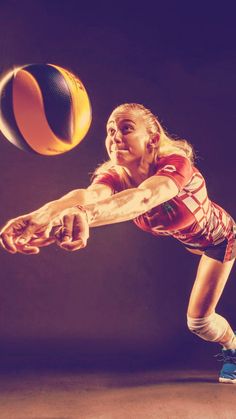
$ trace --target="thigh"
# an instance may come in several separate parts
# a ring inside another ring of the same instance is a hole
[[[188,315],[191,317],[198,317],[207,316],[211,314],[215,309],[221,295],[230,273],[234,263],[234,259],[230,261],[223,263],[217,260],[211,258],[205,255],[203,255],[200,260],[194,285],[191,293],[190,298],[188,309]]]

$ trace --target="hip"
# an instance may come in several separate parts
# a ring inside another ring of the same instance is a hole
[[[218,244],[214,245],[215,244],[209,244],[211,245],[201,248],[197,249],[188,245],[185,245],[185,248],[192,253],[200,255],[204,254],[209,257],[222,262],[226,262],[232,260],[236,257],[236,226],[235,222],[232,226],[231,232],[228,235],[223,241]]]

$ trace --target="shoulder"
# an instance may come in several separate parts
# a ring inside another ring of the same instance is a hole
[[[106,167],[102,167],[97,170],[93,178],[93,184],[99,184],[97,183],[109,185],[113,191],[113,193],[119,192],[130,187],[131,187],[130,182],[128,175],[124,169],[120,166],[112,165],[114,166]]]
[[[183,154],[175,154],[177,153],[173,154],[162,156],[158,159],[157,164],[157,170],[164,169],[164,167],[166,171],[175,171],[178,167],[178,169],[183,168],[187,168],[190,170],[192,170],[194,166],[190,159],[185,155]]]
[[[169,177],[174,180],[180,191],[190,180],[194,172],[194,167],[190,159],[186,155],[178,154],[172,154],[160,157],[157,163],[157,167],[156,174],[158,176],[165,176]]]

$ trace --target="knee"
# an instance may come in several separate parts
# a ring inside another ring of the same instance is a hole
[[[226,319],[214,312],[206,317],[194,318],[187,315],[187,324],[190,331],[203,339],[208,341],[219,342],[224,336],[229,326],[229,325]]]

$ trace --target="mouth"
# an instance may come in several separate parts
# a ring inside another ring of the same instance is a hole
[[[116,146],[111,146],[110,151],[112,153],[121,153],[130,151],[127,149],[129,148],[120,148]]]

